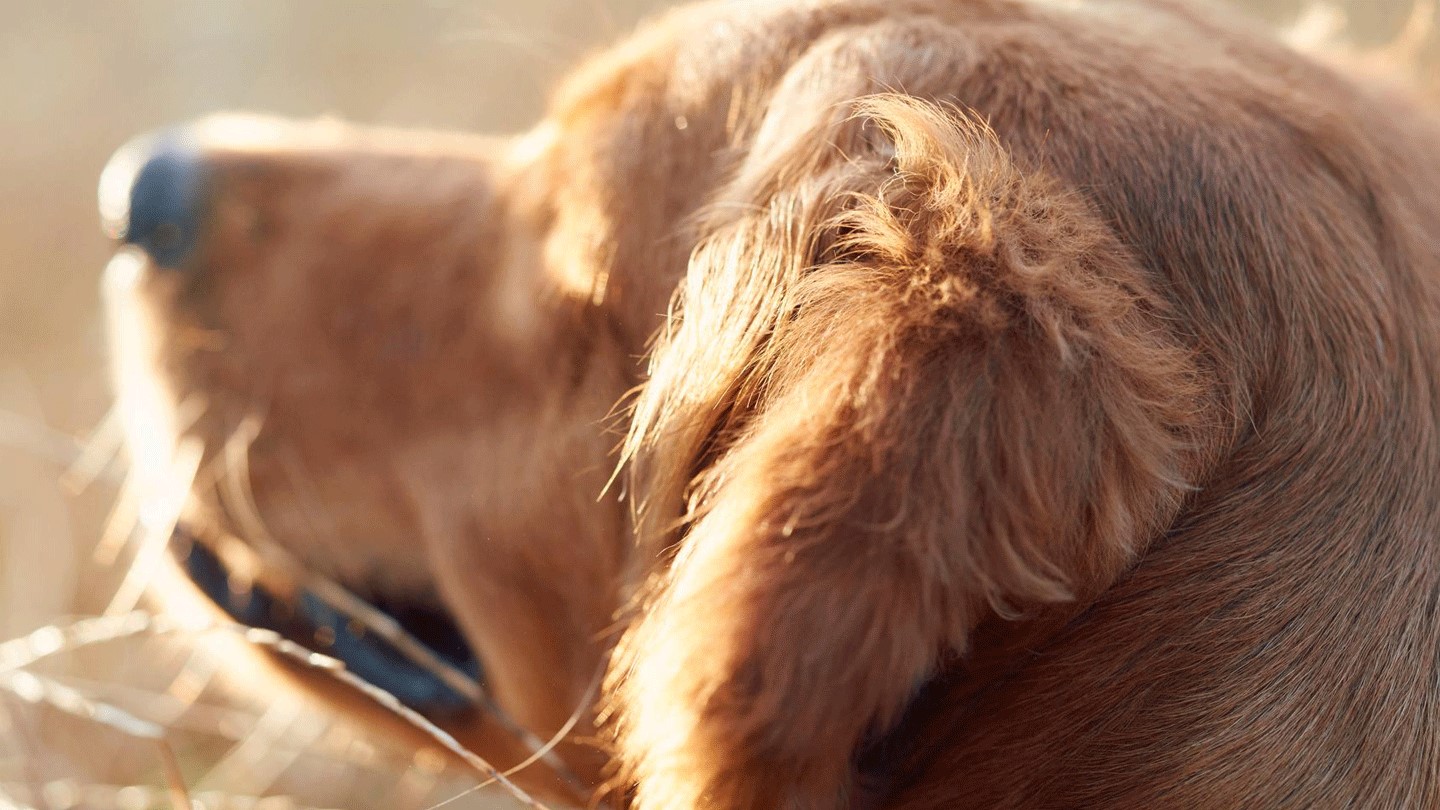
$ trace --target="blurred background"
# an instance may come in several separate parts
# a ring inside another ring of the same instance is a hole
[[[116,491],[104,477],[84,489],[64,474],[109,409],[103,329],[98,316],[98,277],[110,251],[97,226],[94,187],[110,152],[136,134],[217,110],[252,110],[299,116],[330,114],[365,123],[486,131],[517,131],[539,115],[547,88],[568,64],[633,27],[636,21],[666,3],[661,0],[417,0],[403,3],[361,0],[0,0],[0,243],[0,640],[17,637],[69,614],[92,612],[104,605],[116,575],[91,559]],[[1302,23],[1315,34],[1344,20],[1346,39],[1368,47],[1393,40],[1412,16],[1413,0],[1355,0],[1327,5],[1291,0],[1234,0],[1274,24]],[[0,690],[0,807],[149,806],[147,795],[88,797],[56,785],[54,774],[21,773],[36,766],[4,748],[4,739],[46,731],[16,721],[24,712],[4,710],[15,701]],[[38,787],[26,795],[4,787],[22,777]],[[260,780],[246,789],[264,794],[279,783]]]
[[[264,111],[294,116],[336,115],[361,122],[491,131],[517,130],[539,116],[547,87],[568,64],[631,27],[662,0],[0,0],[0,638],[8,638],[70,611],[77,584],[86,585],[86,548],[98,539],[99,527],[113,498],[102,482],[76,499],[56,478],[75,448],[67,437],[86,437],[101,421],[109,406],[97,280],[110,251],[97,226],[95,181],[108,156],[129,137],[217,110]],[[103,586],[78,588],[89,597],[103,592]]]

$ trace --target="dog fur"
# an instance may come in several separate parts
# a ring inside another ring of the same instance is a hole
[[[1435,119],[1401,90],[1359,83],[1221,12],[1177,0],[793,0],[700,6],[670,14],[577,70],[533,132],[501,142],[382,132],[331,124],[201,125],[195,133],[215,171],[207,237],[183,272],[157,268],[111,293],[116,322],[147,335],[116,355],[133,445],[198,438],[216,458],[250,424],[243,487],[265,532],[312,565],[362,589],[435,595],[455,613],[481,656],[497,701],[541,736],[559,729],[606,667],[602,698],[561,753],[607,795],[643,808],[1440,807],[1440,409],[1440,163]],[[197,483],[187,518],[245,531],[233,486]]]

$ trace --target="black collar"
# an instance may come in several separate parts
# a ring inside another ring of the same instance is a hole
[[[257,583],[234,588],[235,579],[218,554],[178,530],[174,547],[182,566],[199,588],[227,614],[240,624],[272,630],[303,646],[341,660],[355,675],[395,696],[403,704],[430,717],[446,717],[477,708],[474,698],[461,693],[430,669],[417,662],[380,635],[369,630],[312,591],[302,587],[292,599],[282,599]],[[449,615],[436,607],[388,604],[382,601],[371,601],[367,604],[395,621],[437,658],[477,682],[482,678],[480,663]]]

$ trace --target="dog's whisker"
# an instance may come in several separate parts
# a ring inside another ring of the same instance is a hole
[[[287,447],[279,455],[281,467],[292,490],[297,495],[303,516],[316,536],[338,536],[339,527],[331,514],[323,508],[323,501],[300,455],[292,448]]]
[[[261,568],[280,574],[292,583],[304,588],[344,616],[385,641],[405,657],[480,708],[531,753],[524,764],[542,761],[573,789],[583,792],[583,783],[552,750],[559,740],[545,741],[510,717],[491,697],[478,681],[440,657],[393,618],[333,579],[310,569],[282,546],[264,526],[248,487],[248,448],[260,428],[256,420],[247,420],[226,443],[224,490],[226,502],[247,535],[248,546],[258,557]],[[285,467],[293,485],[303,489],[309,485],[300,459],[292,453]],[[563,733],[568,734],[575,724],[570,722]]]
[[[89,436],[80,443],[79,453],[63,473],[60,480],[62,487],[73,496],[83,492],[104,475],[122,451],[124,439],[123,426],[118,406],[112,406]]]
[[[158,498],[163,500],[174,488],[173,466],[178,450],[171,447],[168,467],[158,472],[149,465],[138,467],[132,462],[120,482],[120,490],[102,526],[101,536],[92,553],[93,559],[99,564],[107,566],[113,565],[126,545],[133,539],[142,519],[147,504]],[[207,407],[207,400],[199,394],[192,394],[183,400],[176,409],[174,426],[178,435],[192,428],[203,415]],[[123,411],[118,404],[113,410],[123,439],[124,421]],[[198,473],[190,473],[190,486],[194,486]],[[103,432],[103,427],[97,429],[97,433]]]
[[[538,749],[532,752],[530,757],[506,771],[505,775],[509,776],[520,772],[539,761],[550,762],[550,755],[560,742],[572,732],[585,715],[593,706],[604,678],[605,667],[601,665],[574,710],[564,724]]]
[[[505,777],[513,776],[540,761],[545,761],[550,765],[549,758],[555,747],[570,734],[593,705],[604,678],[605,667],[601,666],[574,711],[563,725],[546,741],[535,749],[530,756],[518,764],[503,771],[501,775]],[[476,792],[497,783],[497,778],[492,777],[436,804],[428,806],[423,810],[437,810]],[[573,775],[562,765],[561,777],[573,779]],[[571,788],[579,785],[572,783]],[[552,770],[556,766],[551,764]]]
[[[242,534],[252,541],[273,546],[278,545],[266,526],[254,498],[250,480],[249,449],[259,434],[263,421],[253,413],[244,418],[223,445],[222,454],[224,461],[219,493],[229,516],[236,521]]]
[[[203,444],[197,439],[185,439],[179,443],[164,489],[147,495],[136,511],[142,536],[132,561],[121,583],[104,611],[104,615],[111,616],[129,612],[138,605],[167,551],[171,537],[190,496],[192,486],[203,457]]]
[[[508,771],[506,775],[542,761],[572,789],[584,793],[584,785],[564,761],[553,753],[553,749],[575,727],[592,698],[589,694],[561,730],[549,740],[544,740],[514,720],[488,693],[478,681],[443,659],[412,635],[397,621],[331,578],[310,570],[282,547],[267,539],[254,545],[267,564],[275,567],[345,616],[388,643],[408,659],[478,706],[509,734],[528,749],[529,757]],[[313,526],[321,519],[333,528],[333,520],[328,520],[298,455],[291,451],[282,454],[283,465],[291,484],[309,505],[306,511]]]
[[[92,558],[98,564],[107,567],[114,564],[122,550],[132,537],[139,522],[140,480],[133,472],[122,481],[120,490],[110,511],[103,523],[100,538],[92,552]]]
[[[204,394],[194,393],[184,398],[175,409],[175,429],[178,434],[183,434],[192,429],[206,412],[209,406],[208,398]]]
[[[247,628],[242,635],[246,640],[276,652],[300,664],[326,672],[339,681],[355,689],[425,734],[480,773],[506,789],[512,797],[535,810],[547,810],[546,806],[536,800],[488,762],[462,745],[451,735],[419,713],[403,704],[391,694],[368,683],[351,673],[337,660],[308,650],[270,631]]]

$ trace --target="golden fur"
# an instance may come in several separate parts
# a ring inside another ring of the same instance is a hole
[[[112,295],[118,321],[142,325],[153,340],[118,357],[121,396],[133,412],[169,408],[170,435],[130,431],[137,446],[195,436],[217,455],[243,425],[257,424],[244,481],[267,533],[312,564],[363,590],[439,595],[476,645],[498,702],[541,736],[560,728],[608,661],[603,697],[562,752],[576,769],[639,808],[1440,807],[1440,449],[1436,389],[1440,374],[1440,130],[1402,91],[1361,86],[1226,15],[1177,0],[793,0],[702,6],[672,14],[578,70],[535,131],[505,143],[288,123],[247,142],[196,129],[216,172],[210,229],[191,267],[154,271]],[[245,532],[232,488],[200,482],[187,519]],[[188,427],[176,413],[198,396],[205,409]]]

